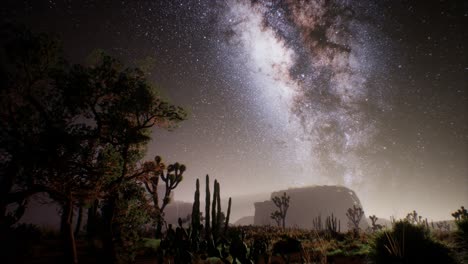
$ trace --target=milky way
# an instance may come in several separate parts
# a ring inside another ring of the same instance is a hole
[[[220,24],[220,30],[226,32],[228,49],[237,50],[230,63],[242,61],[248,67],[239,69],[245,76],[247,82],[251,82],[251,93],[260,112],[270,119],[274,121],[273,136],[287,143],[281,151],[283,161],[288,164],[294,164],[301,168],[298,182],[309,183],[321,181],[344,184],[352,187],[362,181],[362,159],[355,154],[356,150],[367,148],[376,130],[373,120],[369,120],[364,111],[366,105],[380,106],[382,101],[370,96],[368,89],[380,87],[368,87],[367,78],[376,74],[372,66],[380,63],[372,51],[377,49],[380,41],[369,21],[364,21],[357,19],[366,15],[355,13],[360,8],[344,2],[319,1],[315,2],[293,1],[282,3],[240,1],[228,4]]]
[[[73,61],[81,62],[96,49],[102,49],[119,58],[127,65],[144,66],[149,78],[160,89],[162,96],[187,109],[191,117],[173,132],[155,129],[146,158],[162,155],[168,162],[177,161],[185,163],[188,169],[183,183],[179,185],[175,198],[192,201],[195,178],[203,178],[206,173],[221,181],[223,196],[270,192],[274,190],[314,184],[338,184],[353,188],[360,198],[366,212],[387,218],[391,215],[402,216],[415,209],[425,216],[446,219],[451,211],[468,202],[468,60],[466,55],[468,6],[462,1],[419,1],[271,0],[236,0],[222,1],[200,0],[122,1],[74,1],[9,0],[0,11],[2,19],[24,23],[35,30],[58,34],[64,41],[64,51]],[[234,212],[234,218],[253,213],[253,207],[244,212]]]

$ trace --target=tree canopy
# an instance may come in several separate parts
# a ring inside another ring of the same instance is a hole
[[[135,192],[129,190],[135,186],[127,184],[152,169],[139,163],[145,152],[147,143],[151,140],[151,127],[173,128],[188,115],[183,109],[162,99],[140,69],[127,67],[111,56],[101,53],[94,64],[87,66],[71,63],[64,58],[59,40],[44,34],[35,34],[23,28],[3,25],[1,29],[0,72],[0,220],[0,228],[6,228],[16,222],[23,213],[29,197],[35,193],[44,192],[64,207],[63,214],[71,211],[75,203],[86,203],[99,198],[110,200],[114,206],[118,198]],[[12,212],[6,210],[11,204],[17,209]]]

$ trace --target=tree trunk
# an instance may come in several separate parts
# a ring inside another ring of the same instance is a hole
[[[78,214],[77,221],[74,233],[75,238],[76,237],[78,237],[81,227],[82,220],[83,214],[83,208],[80,204]]]
[[[71,210],[68,205],[68,201],[64,201],[62,205],[61,219],[60,226],[60,234],[62,238],[63,241],[66,241],[67,237],[67,224],[69,212]]]
[[[112,263],[116,263],[117,257],[115,250],[114,239],[113,241],[114,235],[114,217],[116,209],[116,197],[110,197],[107,203],[103,209],[103,222],[104,226],[103,229],[103,240],[104,252],[105,260]]]
[[[94,238],[96,235],[97,215],[97,211],[99,203],[100,202],[96,199],[93,204],[88,210],[87,221],[86,230],[87,234],[87,238],[90,240]]]
[[[73,230],[73,201],[71,195],[70,195],[63,205],[62,220],[63,221],[61,226],[62,236],[63,240],[64,238],[64,243],[66,247],[65,252],[66,262],[71,263],[78,263],[77,252],[76,247]]]
[[[155,238],[158,239],[162,238],[162,231],[163,217],[164,216],[161,215],[157,216],[157,221],[155,234]]]

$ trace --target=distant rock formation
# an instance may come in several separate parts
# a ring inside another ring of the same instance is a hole
[[[355,192],[348,188],[340,186],[311,186],[278,191],[271,194],[271,197],[280,196],[285,192],[290,196],[290,205],[286,219],[286,227],[295,227],[313,229],[313,219],[320,215],[324,225],[326,217],[332,214],[340,221],[340,227],[342,232],[348,230],[348,219],[346,215],[347,210],[355,205],[362,208],[360,201]],[[263,202],[258,202],[254,204],[255,208],[254,225],[275,225],[275,223],[270,217],[271,213],[277,209],[272,201],[268,200]],[[365,214],[360,223],[361,230],[365,230],[368,226]]]
[[[254,216],[246,216],[244,217],[243,217],[237,220],[233,225],[238,226],[242,226],[253,225],[254,223]]]

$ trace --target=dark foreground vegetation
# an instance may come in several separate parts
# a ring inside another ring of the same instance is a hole
[[[365,231],[341,233],[333,229],[309,230],[268,226],[246,226],[222,228],[216,239],[212,229],[207,234],[205,226],[197,224],[198,219],[187,225],[181,222],[175,229],[171,225],[161,238],[154,238],[154,233],[140,229],[138,239],[132,253],[135,259],[124,258],[126,263],[298,263],[464,263],[468,261],[467,249],[468,213],[462,208],[457,212],[465,212],[455,222],[458,228],[452,231],[442,228],[413,222],[409,219],[394,221],[393,227],[374,231],[370,228]],[[11,230],[10,243],[3,247],[8,254],[12,263],[63,263],[62,247],[58,233],[31,225],[22,224]],[[90,241],[83,234],[77,238],[78,259],[83,263],[108,263],[109,261],[103,253],[102,241],[98,239]],[[193,228],[194,224],[199,226],[198,230]]]
[[[221,184],[215,180],[212,185],[207,175],[204,196],[197,178],[195,188],[192,214],[173,226],[164,221],[164,210],[171,201],[171,194],[182,180],[187,168],[178,162],[167,164],[158,156],[151,161],[143,161],[147,144],[151,139],[151,129],[155,127],[171,129],[186,118],[185,110],[164,100],[147,80],[144,71],[136,67],[126,67],[110,56],[101,53],[92,57],[86,65],[70,63],[63,57],[59,41],[46,35],[36,35],[21,27],[2,25],[1,29],[0,74],[1,89],[0,106],[0,263],[293,263],[467,263],[468,214],[463,207],[454,213],[457,229],[451,231],[443,224],[433,227],[413,212],[404,220],[394,221],[392,229],[386,229],[376,224],[376,216],[371,217],[373,227],[368,230],[359,230],[359,223],[364,214],[361,208],[350,208],[347,213],[351,232],[341,233],[333,215],[326,218],[323,225],[320,218],[310,220],[315,226],[314,230],[286,229],[289,198],[285,195],[273,200],[279,209],[271,215],[280,227],[229,227],[231,198],[225,212],[221,207]],[[27,224],[18,224],[32,196],[39,193],[44,194],[61,207],[61,223],[59,231],[48,230]],[[200,201],[205,196],[205,215],[201,214]]]

